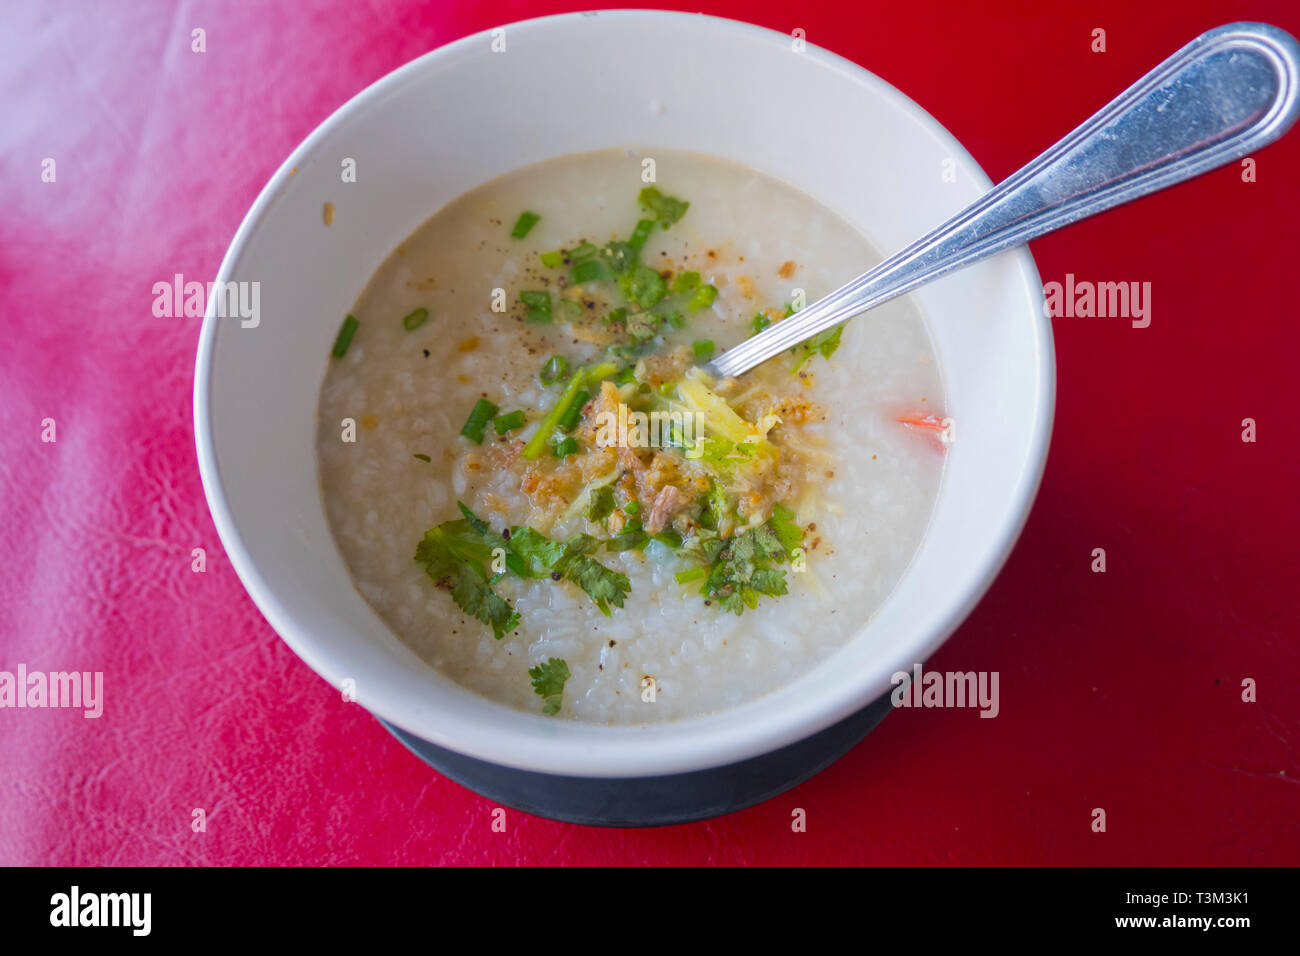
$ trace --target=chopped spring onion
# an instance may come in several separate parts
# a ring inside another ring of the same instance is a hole
[[[680,329],[686,326],[686,318],[679,312],[674,311],[665,317],[667,322],[675,328]]]
[[[499,409],[495,404],[481,397],[474,406],[465,424],[460,431],[461,435],[478,444],[482,443],[487,425],[496,415]]]
[[[606,551],[617,553],[630,550],[641,550],[650,542],[650,537],[644,530],[640,521],[634,518],[628,521],[621,531],[605,542]]]
[[[569,366],[568,360],[564,356],[556,355],[549,358],[539,373],[539,379],[543,385],[553,385],[568,372]]]
[[[516,410],[505,414],[496,416],[493,423],[496,431],[498,435],[503,435],[524,425],[526,421],[526,415],[524,411],[520,410]]]
[[[571,283],[580,284],[593,281],[600,281],[608,278],[608,271],[603,261],[592,259],[574,265],[571,271]]]
[[[625,514],[632,517],[639,515],[641,511],[641,505],[637,500],[633,499],[622,506],[622,509]]]
[[[614,377],[618,370],[618,366],[613,362],[604,362],[590,367],[587,371],[587,384],[597,384],[605,379]]]
[[[526,290],[520,292],[520,300],[527,308],[526,317],[528,321],[547,322],[552,322],[551,296],[549,292],[544,290]]]
[[[574,321],[581,317],[583,310],[581,304],[570,299],[558,299],[558,310],[562,321]]]
[[[696,360],[707,360],[711,358],[715,351],[715,343],[711,340],[696,340],[692,346]]]
[[[334,358],[342,358],[346,353],[359,325],[359,321],[349,313],[343,322],[333,347],[332,354]]]
[[[657,332],[663,317],[658,315],[643,312],[635,315],[626,323],[627,331],[634,341],[640,343],[653,337]]]
[[[584,389],[585,384],[594,383],[617,373],[617,366],[611,362],[605,362],[587,369],[579,369],[569,380],[561,396],[543,419],[537,430],[524,447],[522,457],[529,460],[536,459],[545,448],[547,443]]]
[[[622,274],[635,266],[638,258],[638,251],[628,243],[616,240],[609,243],[601,250],[599,261],[606,265],[610,271],[616,274]]]
[[[680,295],[686,295],[695,291],[701,285],[701,273],[693,271],[688,271],[677,274],[674,278],[672,286],[673,292]]]
[[[567,436],[553,445],[553,453],[555,457],[563,459],[569,455],[577,452],[580,446],[577,440],[571,436]]]
[[[540,258],[544,266],[551,268],[559,267],[563,264],[564,258],[564,253],[562,249],[549,252],[541,253]]]
[[[650,186],[641,190],[638,198],[641,205],[652,211],[663,224],[664,228],[681,219],[685,215],[690,203],[673,197],[663,195],[656,187]]]
[[[649,219],[641,219],[637,223],[631,235],[627,241],[627,245],[631,247],[635,252],[639,253],[643,247],[649,236],[654,225],[654,221]]]
[[[431,462],[430,456],[420,453],[413,454],[413,458],[423,461],[427,463]]]
[[[687,308],[691,311],[696,311],[712,306],[717,294],[717,289],[711,285],[703,285],[696,289],[687,302]]]
[[[638,302],[643,309],[650,309],[662,299],[668,290],[663,278],[652,268],[642,265],[620,278],[620,289],[628,300]]]
[[[403,318],[403,325],[406,330],[411,331],[421,326],[428,318],[429,314],[427,308],[418,308]]]
[[[511,237],[523,240],[540,219],[539,215],[529,211],[524,211],[518,218],[511,231]]]
[[[558,400],[542,420],[542,424],[537,426],[537,430],[524,446],[524,458],[531,460],[538,457],[546,447],[546,443],[559,427],[560,422],[582,390],[582,386],[586,380],[586,368],[579,368],[569,380]]]
[[[652,540],[656,541],[670,549],[676,549],[682,546],[683,540],[681,534],[670,528],[652,535]]]
[[[772,325],[772,320],[768,318],[764,313],[758,313],[751,322],[751,327],[753,334],[758,334]]]
[[[559,421],[559,428],[565,431],[569,431],[577,424],[581,417],[582,409],[591,398],[591,394],[584,390],[578,393],[569,407]]]
[[[571,262],[577,263],[590,258],[596,255],[598,251],[597,247],[589,242],[584,242],[568,252],[568,257]]]

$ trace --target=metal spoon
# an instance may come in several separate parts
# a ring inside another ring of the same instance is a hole
[[[1284,135],[1300,113],[1300,43],[1278,27],[1257,23],[1234,23],[1203,33],[1154,69],[1073,132],[937,229],[817,302],[718,356],[703,368],[717,377],[735,376],[844,321],[957,268],[1248,155]]]

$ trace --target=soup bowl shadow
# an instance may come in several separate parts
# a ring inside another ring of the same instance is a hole
[[[984,594],[1010,552],[1032,505],[1048,451],[1054,398],[1054,356],[1038,273],[1027,249],[1006,252],[911,293],[927,320],[957,428],[933,517],[909,570],[882,607],[832,654],[774,693],[727,710],[683,720],[634,726],[598,726],[515,711],[473,693],[417,659],[355,590],[326,521],[315,460],[316,405],[327,357],[345,310],[388,254],[434,212],[465,192],[512,169],[553,157],[620,146],[681,149],[736,160],[791,184],[842,215],[885,252],[902,247],[978,197],[992,185],[968,152],[921,108],[872,73],[799,39],[734,21],[657,10],[561,14],[463,38],[409,63],[357,95],[317,128],[274,174],[243,221],[220,267],[218,283],[256,283],[261,295],[257,321],[220,316],[214,297],[199,338],[194,399],[197,451],[205,492],[225,550],[252,599],[289,647],[333,686],[347,689],[416,752],[477,790],[505,793],[494,773],[473,775],[466,767],[597,782],[565,806],[517,791],[512,802],[583,822],[634,823],[694,819],[718,809],[718,801],[686,799],[698,771],[751,776],[755,757],[786,768],[743,799],[750,802],[814,772],[869,729],[896,673],[907,673],[942,644]],[[632,780],[647,796],[616,811],[608,793]],[[646,781],[678,779],[679,797]],[[334,225],[321,224],[324,203],[334,206]],[[339,175],[350,160],[357,172],[355,183]],[[816,740],[800,754],[786,748]]]

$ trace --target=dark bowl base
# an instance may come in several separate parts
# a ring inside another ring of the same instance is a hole
[[[888,693],[866,707],[813,736],[769,753],[718,768],[671,775],[633,778],[590,778],[545,774],[495,765],[445,749],[381,721],[408,749],[448,778],[500,805],[562,822],[611,827],[652,827],[694,822],[742,810],[778,795],[806,781],[839,759],[880,723],[892,708]]]

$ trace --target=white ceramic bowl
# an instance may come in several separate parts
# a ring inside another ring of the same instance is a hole
[[[971,157],[937,122],[894,88],[860,67],[812,46],[798,53],[791,37],[738,22],[690,14],[632,11],[560,15],[506,26],[504,52],[495,52],[490,31],[439,48],[373,84],[332,115],[285,161],[248,212],[221,266],[219,281],[260,281],[261,324],[245,329],[237,318],[205,318],[198,349],[195,394],[197,450],[208,501],[226,551],[254,602],[293,650],[335,687],[351,678],[359,703],[380,717],[441,746],[496,763],[536,771],[596,777],[657,775],[720,766],[804,739],[889,691],[891,675],[926,659],[968,614],[1004,563],[1031,506],[1047,455],[1054,398],[1054,355],[1036,267],[1025,249],[1006,253],[914,292],[929,319],[958,428],[932,525],[910,571],[872,621],[837,653],[774,695],[710,716],[642,727],[593,726],[518,712],[479,697],[426,666],[400,643],[354,589],[325,520],[313,446],[318,393],[338,323],[381,262],[420,224],[450,200],[506,171],[561,154],[643,144],[696,151],[741,161],[804,190],[854,223],[886,254],[907,244],[976,198],[992,185]],[[357,183],[341,182],[343,159],[357,161]],[[322,205],[337,206],[335,226],[322,226]],[[945,159],[955,164],[955,183],[941,176]]]

